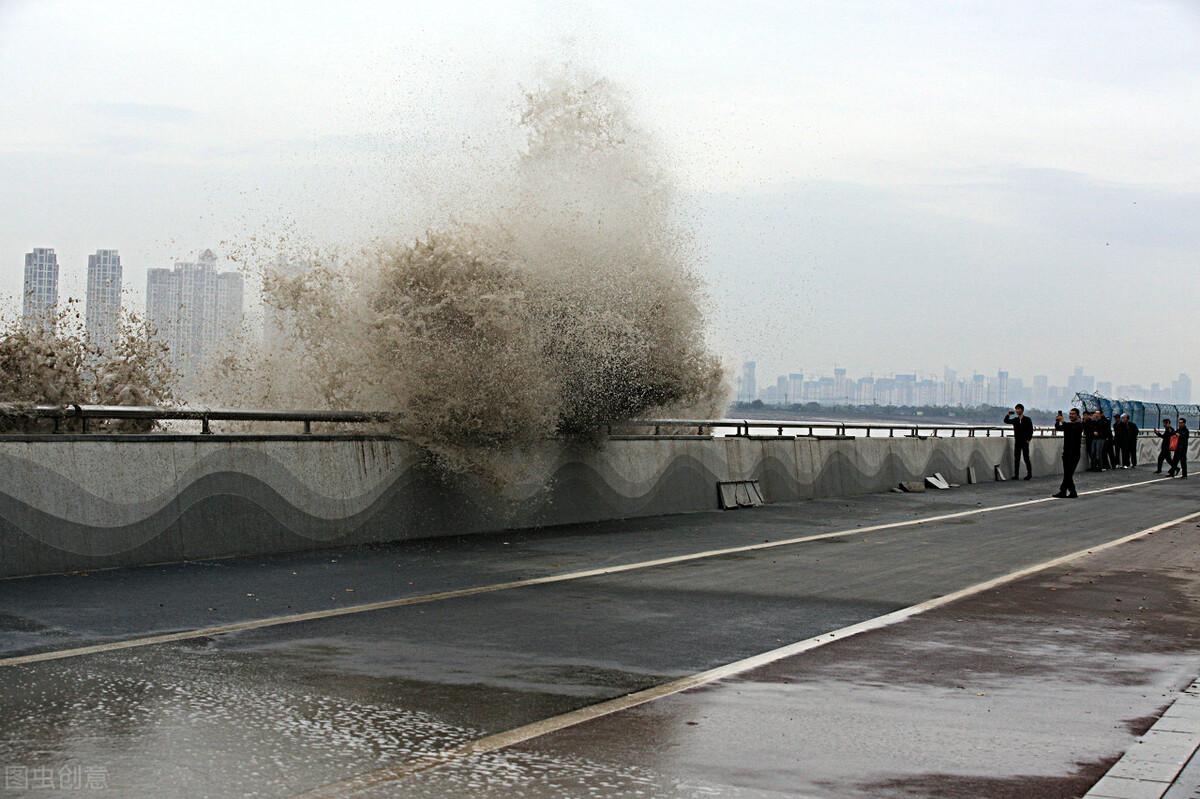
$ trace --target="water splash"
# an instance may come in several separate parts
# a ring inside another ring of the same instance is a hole
[[[262,282],[268,315],[289,334],[259,358],[242,356],[218,362],[206,382],[210,397],[227,403],[285,406],[364,407],[400,412],[397,432],[424,446],[456,469],[473,470],[486,456],[534,446],[551,434],[588,435],[607,423],[649,414],[712,414],[722,407],[726,391],[722,366],[706,345],[703,286],[694,271],[693,243],[676,215],[674,184],[653,138],[634,124],[624,97],[611,83],[569,69],[526,95],[519,123],[525,134],[524,150],[514,154],[513,175],[486,203],[470,202],[470,214],[410,242],[385,244],[352,254],[311,254],[286,268],[263,266]]]
[[[170,366],[166,347],[156,340],[148,323],[141,316],[123,310],[113,342],[103,345],[91,340],[84,330],[77,300],[68,299],[62,309],[49,315],[44,324],[28,325],[13,319],[0,319],[0,430],[36,431],[51,424],[37,421],[25,412],[31,406],[40,404],[165,405],[172,402],[177,378]],[[97,428],[118,431],[149,430],[149,422],[97,422]]]

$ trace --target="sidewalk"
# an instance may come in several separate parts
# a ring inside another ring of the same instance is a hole
[[[1196,681],[1183,691],[1146,734],[1142,736],[1092,789],[1085,795],[1085,799],[1192,799],[1200,795],[1200,759],[1194,756],[1200,745],[1200,681]]]

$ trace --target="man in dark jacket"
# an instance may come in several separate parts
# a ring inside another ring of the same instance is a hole
[[[1019,476],[1021,458],[1023,457],[1026,469],[1025,481],[1031,479],[1032,475],[1030,455],[1030,442],[1033,437],[1034,430],[1032,420],[1025,416],[1023,404],[1017,403],[1012,411],[1008,412],[1004,418],[1004,423],[1013,425],[1014,433],[1014,465],[1013,476],[1016,480]]]
[[[1172,461],[1172,467],[1168,476],[1173,477],[1179,474],[1182,479],[1187,479],[1187,454],[1188,442],[1190,434],[1186,424],[1186,419],[1182,417],[1178,419],[1178,425],[1176,429],[1177,442]]]
[[[1128,420],[1127,416],[1115,416],[1112,427],[1113,435],[1113,445],[1116,457],[1116,463],[1114,468],[1125,468],[1124,462]]]
[[[1160,450],[1155,474],[1161,474],[1164,464],[1170,464],[1172,457],[1170,446],[1171,437],[1176,433],[1169,418],[1163,418],[1163,433],[1155,431],[1155,435],[1161,439]]]
[[[1120,419],[1123,426],[1123,434],[1118,443],[1120,449],[1123,468],[1137,468],[1137,459],[1138,439],[1140,431],[1137,425],[1130,419],[1129,414],[1125,412]]]
[[[1099,412],[1088,412],[1081,417],[1081,421],[1084,439],[1084,452],[1088,460],[1088,471],[1098,471],[1099,467],[1095,457],[1096,443],[1099,439],[1099,426],[1098,422]]]
[[[1111,420],[1101,414],[1102,422],[1101,434],[1103,438],[1103,446],[1101,458],[1101,464],[1103,469],[1115,469],[1118,464],[1119,459],[1117,454],[1116,439],[1112,422],[1115,420]]]
[[[1055,429],[1062,432],[1064,444],[1062,458],[1064,475],[1060,490],[1052,496],[1059,498],[1077,498],[1078,496],[1073,479],[1073,475],[1081,457],[1081,448],[1084,429],[1084,423],[1081,419],[1077,409],[1072,408],[1069,413],[1069,419],[1064,421],[1061,412],[1056,416]]]

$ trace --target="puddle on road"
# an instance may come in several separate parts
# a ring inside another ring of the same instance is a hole
[[[336,694],[305,690],[304,685],[282,687],[274,682],[269,668],[233,673],[228,663],[196,665],[178,653],[169,658],[156,657],[153,670],[136,661],[124,665],[115,658],[57,665],[56,669],[16,668],[6,670],[0,690],[4,734],[0,740],[0,764],[29,768],[101,767],[109,789],[121,797],[208,796],[281,797],[352,774],[407,761],[416,755],[458,745],[478,736],[479,732],[446,724],[428,714]],[[49,796],[54,792],[39,790],[32,795]]]
[[[616,766],[582,758],[554,756],[518,751],[503,751],[470,757],[437,769],[410,775],[403,780],[352,794],[353,799],[380,799],[396,797],[407,799],[444,799],[448,797],[469,797],[473,799],[622,799],[707,799],[712,796],[733,799],[778,799],[780,794],[674,778],[640,767]],[[797,794],[787,794],[794,799],[805,799]]]

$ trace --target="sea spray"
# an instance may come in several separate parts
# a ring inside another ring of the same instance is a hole
[[[137,406],[167,405],[173,401],[176,382],[165,345],[156,340],[149,325],[140,316],[123,310],[114,339],[102,346],[91,339],[84,330],[77,300],[68,299],[63,309],[49,313],[41,323],[29,324],[9,318],[0,322],[0,430],[36,431],[49,425],[30,416],[27,409],[36,405],[90,404]],[[114,431],[138,431],[150,429],[153,423],[137,421],[97,421],[96,428]]]
[[[471,202],[472,216],[430,231],[408,243],[381,245],[348,255],[312,255],[263,268],[262,283],[268,316],[287,330],[287,342],[254,359],[243,354],[218,363],[205,381],[209,399],[231,404],[372,408],[399,412],[396,432],[426,447],[454,470],[487,472],[495,462],[554,435],[590,436],[607,423],[652,414],[713,414],[722,406],[726,389],[720,362],[706,347],[702,284],[694,272],[691,240],[677,220],[672,179],[653,139],[633,123],[623,97],[607,82],[568,72],[527,94],[520,123],[527,135],[524,150],[515,154],[514,179],[496,191],[485,212]]]

